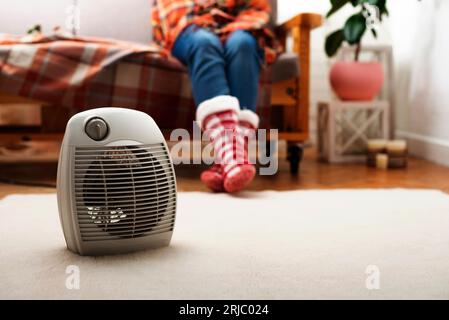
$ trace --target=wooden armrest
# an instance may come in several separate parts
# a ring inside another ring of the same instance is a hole
[[[284,31],[289,31],[294,28],[297,27],[312,29],[319,27],[322,23],[322,17],[320,14],[312,13],[300,13],[277,27]]]
[[[287,35],[291,35],[293,42],[292,50],[298,55],[300,70],[300,74],[299,78],[295,79],[297,91],[295,95],[296,107],[289,117],[288,124],[297,131],[304,135],[302,139],[307,139],[309,132],[309,123],[310,83],[310,31],[315,28],[319,27],[322,23],[322,15],[311,13],[301,13],[277,27],[279,39],[284,48],[286,47],[286,39]]]

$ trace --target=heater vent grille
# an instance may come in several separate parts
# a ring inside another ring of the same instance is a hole
[[[74,182],[76,212],[82,241],[91,241],[115,240],[139,237],[172,231],[174,226],[176,206],[176,192],[175,179],[168,151],[164,143],[133,146],[107,147],[75,147]]]

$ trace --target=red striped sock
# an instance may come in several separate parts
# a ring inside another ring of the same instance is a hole
[[[235,192],[244,188],[253,178],[255,174],[255,167],[248,161],[248,157],[245,147],[245,140],[242,131],[238,130],[238,118],[241,112],[238,100],[231,96],[223,95],[212,98],[201,103],[198,107],[196,113],[196,118],[201,128],[213,143],[216,165],[202,173],[201,180],[210,188],[215,191],[220,191]],[[254,121],[254,116],[249,118]],[[259,118],[253,113],[256,118]]]
[[[216,163],[208,169],[201,173],[201,179],[206,186],[210,189],[215,192],[221,192],[225,191],[224,186],[224,178],[223,169],[221,165]],[[243,120],[239,120],[237,128],[241,133],[245,140],[245,144],[244,148],[249,155],[248,145],[250,141],[256,137],[256,130],[257,128],[253,126],[255,121],[250,122]]]
[[[247,184],[251,182],[255,174],[255,169],[253,165],[249,163],[248,156],[245,147],[245,140],[243,134],[237,127],[238,121],[237,113],[233,110],[218,112],[210,115],[205,118],[203,123],[204,129],[206,133],[214,144],[214,151],[216,159],[216,163],[220,164],[222,168],[223,184],[224,189],[228,192],[237,192],[244,188]]]
[[[244,148],[247,153],[249,158],[250,154],[254,156],[257,154],[256,137],[256,131],[258,127],[259,123],[259,118],[256,113],[250,110],[246,109],[240,111],[238,115],[239,119],[238,124],[238,129],[240,133],[244,138],[245,143]]]

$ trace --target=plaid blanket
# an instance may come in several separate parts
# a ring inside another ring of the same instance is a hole
[[[191,93],[191,86],[185,68],[176,60],[168,55],[167,51],[154,44],[145,45],[105,39],[72,37],[59,34],[46,37],[41,35],[22,37],[0,35],[0,91],[40,100],[50,105],[69,108],[72,114],[85,109],[106,106],[118,106],[136,109],[147,113],[152,116],[161,128],[191,128],[195,112],[195,107]],[[268,74],[261,77],[261,88],[259,92],[259,112],[262,117],[262,125],[267,125],[270,102]]]

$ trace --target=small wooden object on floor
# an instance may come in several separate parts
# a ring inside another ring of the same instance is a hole
[[[368,141],[367,165],[371,167],[375,167],[380,169],[384,169],[407,168],[407,145],[406,141],[402,140],[396,140],[390,141],[377,139]]]

